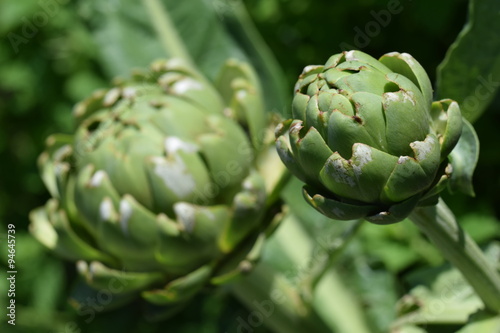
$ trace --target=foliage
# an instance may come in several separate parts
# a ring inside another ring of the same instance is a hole
[[[137,309],[145,305],[136,302],[118,310],[102,312],[98,306],[74,309],[67,297],[69,290],[80,282],[72,264],[63,262],[48,252],[28,234],[28,212],[49,199],[37,171],[36,160],[48,135],[55,132],[70,133],[73,129],[71,110],[74,104],[88,96],[96,89],[109,87],[108,82],[117,75],[124,75],[135,67],[146,67],[151,60],[170,56],[159,37],[162,27],[153,25],[148,1],[115,0],[111,1],[23,0],[0,1],[0,131],[0,191],[1,251],[0,280],[5,281],[7,273],[5,245],[7,224],[16,224],[17,256],[17,321],[15,327],[0,321],[1,332],[102,332],[118,330],[122,332],[238,332],[252,313],[226,289],[206,290],[174,320],[153,321],[156,309],[150,309],[151,318],[137,316]],[[378,57],[386,52],[395,51],[411,53],[423,66],[434,83],[437,79],[437,95],[441,98],[478,99],[478,107],[467,112],[482,143],[474,180],[475,199],[459,194],[444,197],[463,226],[482,247],[500,238],[500,198],[497,194],[500,185],[497,128],[500,121],[500,100],[495,93],[500,50],[497,38],[483,35],[498,30],[498,3],[493,0],[454,1],[366,0],[349,1],[244,0],[248,13],[242,11],[238,0],[163,0],[192,58],[211,79],[228,56],[251,61],[265,85],[266,110],[286,114],[290,112],[291,88],[305,64],[322,64],[331,55],[351,46]],[[342,332],[345,309],[366,321],[367,332],[386,332],[398,315],[393,304],[406,294],[415,295],[417,282],[424,285],[426,297],[439,289],[432,282],[444,260],[411,223],[404,222],[389,226],[363,225],[335,260],[335,267],[317,287],[327,296],[317,301],[335,321],[332,325]],[[299,194],[300,184],[291,182],[285,190],[285,199],[301,223],[300,235],[306,235],[307,250],[297,245],[286,253],[271,250],[279,247],[282,239],[291,239],[292,234],[278,234],[264,258],[284,273],[292,283],[301,283],[297,277],[308,271],[307,261],[319,253],[333,253],[330,247],[347,228],[350,222],[332,223],[307,206]],[[472,324],[460,332],[481,332],[498,326],[498,320],[478,312],[470,318]],[[398,332],[437,332],[456,331],[463,322],[457,324],[414,327],[411,322]],[[5,309],[7,291],[3,282],[0,286],[0,308]],[[450,77],[458,72],[466,71],[466,86]],[[270,332],[262,324],[249,327],[254,332]],[[466,21],[468,6],[473,9],[470,23],[460,32]],[[329,301],[341,305],[327,308]],[[479,83],[484,89],[474,95]],[[299,266],[291,253],[302,260]],[[415,310],[410,304],[406,311]]]

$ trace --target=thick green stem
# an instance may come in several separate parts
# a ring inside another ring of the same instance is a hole
[[[177,31],[164,5],[158,0],[143,0],[143,2],[152,19],[152,23],[160,37],[160,41],[168,56],[174,58],[181,58],[190,63],[193,63],[190,55],[180,37],[176,31]]]
[[[500,313],[500,275],[487,260],[482,252],[474,241],[461,228],[458,224],[453,214],[441,198],[439,202],[436,206],[421,207],[416,209],[409,217],[417,226],[443,254],[444,258],[451,262],[460,271],[483,301],[487,309],[494,312]]]

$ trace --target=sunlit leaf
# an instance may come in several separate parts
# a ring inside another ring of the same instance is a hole
[[[437,77],[437,91],[438,99],[445,98],[450,98],[459,102],[464,117],[471,122],[475,121],[486,109],[494,97],[500,85],[500,40],[497,35],[500,30],[500,2],[496,0],[470,0],[469,5],[469,20],[455,41],[449,49],[445,58],[438,68]]]

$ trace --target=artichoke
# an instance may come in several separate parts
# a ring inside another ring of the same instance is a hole
[[[432,89],[429,78],[420,64],[409,54],[391,53],[385,54],[378,60],[360,51],[348,51],[331,56],[324,66],[307,66],[296,83],[292,109],[292,119],[282,122],[276,129],[277,150],[283,162],[292,173],[306,184],[302,191],[307,202],[323,214],[333,219],[346,220],[362,218],[377,224],[388,224],[403,220],[418,205],[434,204],[452,170],[447,158],[461,136],[462,120],[458,104],[450,99],[432,102]]]
[[[277,215],[268,214],[270,185],[257,168],[257,157],[266,152],[267,143],[274,153],[272,137],[269,145],[261,132],[268,122],[259,90],[257,78],[248,65],[230,59],[214,85],[191,67],[178,59],[154,62],[149,71],[137,71],[128,80],[117,80],[113,88],[96,92],[73,109],[78,126],[74,135],[52,135],[47,140],[47,149],[39,158],[42,177],[52,197],[47,204],[31,213],[30,231],[43,244],[65,258],[76,261],[78,270],[88,284],[95,288],[105,288],[115,281],[122,281],[121,294],[140,295],[152,304],[167,305],[179,304],[189,299],[206,284],[220,284],[251,268],[269,228]]]

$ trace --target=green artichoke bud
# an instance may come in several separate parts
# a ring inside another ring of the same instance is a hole
[[[303,193],[309,204],[328,217],[343,220],[362,218],[378,224],[386,224],[400,221],[409,215],[415,206],[433,203],[451,171],[447,158],[459,139],[462,127],[462,120],[458,104],[450,100],[432,102],[432,88],[427,74],[418,62],[408,54],[390,53],[383,56],[378,60],[360,51],[349,51],[331,56],[324,66],[307,66],[296,83],[292,109],[293,118],[280,124],[276,130],[278,152],[283,162],[293,174],[306,183]]]
[[[42,177],[52,197],[47,204],[31,213],[31,233],[42,243],[62,256],[78,262],[78,270],[90,285],[100,288],[114,278],[126,282],[122,292],[139,293],[147,300],[157,304],[174,304],[188,299],[207,283],[222,283],[251,268],[272,218],[266,215],[267,182],[256,167],[256,158],[265,145],[261,132],[268,122],[256,77],[249,66],[231,60],[227,63],[215,85],[178,59],[154,62],[148,72],[137,72],[128,80],[118,80],[112,89],[97,92],[76,106],[73,112],[78,124],[75,135],[52,135],[47,140],[47,149],[39,158]]]

